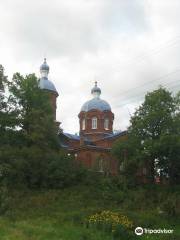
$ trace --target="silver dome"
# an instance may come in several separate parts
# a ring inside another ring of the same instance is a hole
[[[43,70],[50,72],[49,71],[49,67],[46,61],[46,58],[44,58],[44,62],[43,63],[40,67],[41,72]]]
[[[101,94],[101,90],[97,85],[97,81],[95,81],[95,86],[92,88],[91,93],[92,94],[97,93],[99,96]]]
[[[49,79],[45,77],[42,77],[39,81],[39,86],[42,90],[43,89],[55,92],[58,96],[58,93],[54,85],[51,81],[47,80]]]
[[[99,98],[94,98],[84,103],[81,109],[81,111],[83,111],[87,112],[94,109],[97,110],[95,109],[102,111],[109,111],[107,110],[111,111],[111,107],[110,106],[106,101]]]

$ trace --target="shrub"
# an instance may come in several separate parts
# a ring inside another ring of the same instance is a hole
[[[162,205],[162,210],[169,216],[173,216],[171,217],[178,215],[178,214],[180,211],[180,196],[176,195],[178,194],[173,194],[169,196],[168,196],[166,200],[164,201]]]
[[[133,240],[137,239],[137,238],[133,232],[132,231],[128,231],[128,229],[121,225],[119,225],[116,227],[116,231],[113,232],[113,239],[116,240],[116,239],[119,240],[119,239],[124,240]]]
[[[122,215],[122,214],[109,211],[102,211],[102,212],[92,215],[87,218],[86,223],[89,227],[94,227],[98,229],[102,230],[106,232],[112,233],[115,237],[122,234],[125,235],[125,233],[127,234],[133,226],[133,224],[131,220],[129,220],[127,216]]]
[[[80,182],[85,174],[85,170],[81,167],[76,165],[73,159],[65,154],[62,150],[56,151],[44,150],[34,146],[32,147],[25,147],[20,149],[12,148],[11,150],[11,154],[8,154],[0,164],[2,175],[2,181],[7,184],[8,187],[15,188],[13,187],[19,188],[26,187],[30,189],[36,189],[47,188],[56,189],[74,185]],[[16,179],[16,181],[13,180]]]
[[[8,191],[6,187],[2,186],[0,188],[0,215],[1,215],[5,214],[8,209],[9,211],[10,205],[10,199]]]

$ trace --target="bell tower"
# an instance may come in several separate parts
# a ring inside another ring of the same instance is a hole
[[[114,115],[111,110],[109,103],[104,100],[100,98],[101,93],[101,89],[97,86],[97,82],[95,82],[95,86],[91,89],[92,99],[84,103],[82,107],[78,116],[79,117],[80,129],[80,136],[83,136],[90,140],[95,140],[100,139],[109,135],[113,133],[113,127]]]
[[[47,92],[48,92],[50,99],[51,104],[53,112],[54,120],[55,121],[57,126],[59,127],[60,124],[61,123],[56,121],[56,110],[57,106],[56,104],[57,98],[59,95],[52,81],[51,82],[48,78],[49,71],[50,69],[47,63],[46,58],[44,58],[44,62],[43,63],[40,67],[40,71],[41,77],[39,81],[39,87],[43,90]]]

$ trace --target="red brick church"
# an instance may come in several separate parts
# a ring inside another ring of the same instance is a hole
[[[118,169],[118,161],[112,156],[111,151],[113,143],[117,140],[122,139],[126,137],[126,131],[122,132],[118,132],[114,133],[113,128],[114,115],[109,104],[104,100],[100,98],[101,93],[101,89],[97,86],[97,82],[95,82],[95,86],[91,89],[92,99],[88,101],[83,104],[78,115],[79,121],[79,135],[74,135],[62,132],[60,135],[61,142],[70,154],[74,154],[76,160],[84,165],[88,168],[97,171],[107,173],[116,174]]]
[[[113,128],[114,114],[111,109],[111,107],[107,101],[101,99],[101,89],[97,86],[97,82],[95,82],[95,86],[91,90],[92,98],[83,104],[78,114],[79,122],[79,135],[75,135],[63,132],[61,128],[58,134],[59,134],[60,143],[62,148],[66,150],[68,154],[73,154],[77,162],[81,163],[89,169],[96,171],[113,174],[116,174],[119,168],[118,160],[114,158],[111,153],[112,146],[115,141],[123,139],[127,137],[126,131],[113,132]],[[44,63],[40,66],[41,77],[39,83],[40,88],[44,90],[49,92],[52,105],[54,113],[54,119],[57,125],[60,123],[56,121],[56,98],[58,97],[58,93],[53,83],[48,79],[49,67],[47,64],[45,58]]]

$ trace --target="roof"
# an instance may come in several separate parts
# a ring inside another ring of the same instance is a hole
[[[111,138],[115,138],[121,136],[126,135],[127,131],[122,131],[120,132],[119,130],[119,132],[108,134],[108,136],[106,136],[98,140],[95,140],[98,141]],[[80,136],[75,134],[66,133],[62,132],[64,133],[60,133],[70,139],[76,140],[78,141],[80,140]],[[95,141],[91,141],[90,140],[84,137],[84,140],[89,144],[87,145],[91,145],[92,147],[92,143]]]
[[[111,108],[108,102],[106,102],[106,101],[99,98],[94,98],[84,103],[81,109],[81,111],[83,111],[87,112],[94,109],[97,110],[95,109],[102,111],[111,111]]]
[[[121,136],[123,136],[127,134],[127,131],[120,131],[122,132],[118,132],[110,134],[109,135],[95,141],[88,140],[87,138],[84,138],[84,145],[74,148],[70,148],[70,147],[69,143],[63,140],[63,138],[61,138],[60,144],[62,148],[68,149],[70,151],[77,151],[85,148],[89,148],[93,150],[97,150],[102,151],[102,150],[109,151],[112,149],[108,147],[97,146],[96,143],[97,142],[103,140],[117,138]],[[71,140],[80,141],[80,136],[78,135],[66,133],[64,133],[64,132],[59,135],[64,136],[67,138]]]
[[[53,83],[49,80],[47,79],[49,78],[43,77],[39,80],[39,87],[42,89],[48,90],[56,93],[57,95],[58,93]]]
[[[64,135],[68,138],[75,140],[80,140],[80,137],[81,136],[77,135],[66,133],[63,132],[63,136]]]
[[[123,136],[127,134],[127,133],[126,129],[125,131],[120,131],[113,133],[109,134],[109,135],[95,141],[105,140],[106,139],[110,139],[118,137]]]
[[[49,67],[46,61],[46,58],[44,58],[44,62],[43,63],[40,67],[40,71],[41,70],[49,71]]]
[[[70,149],[68,149],[75,152],[83,149],[87,149],[88,148],[92,150],[107,151],[109,152],[111,149],[112,148],[103,147],[99,146],[89,145],[85,144],[87,145],[83,145],[76,148]]]

